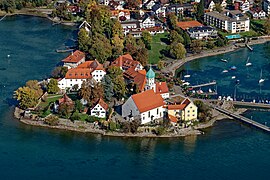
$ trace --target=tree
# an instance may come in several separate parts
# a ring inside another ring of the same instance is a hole
[[[81,29],[80,30],[78,34],[78,41],[79,49],[82,51],[87,52],[89,49],[89,43],[90,37],[89,39],[88,32],[83,28]]]
[[[102,80],[103,89],[104,93],[104,97],[107,102],[110,102],[114,94],[114,93],[113,89],[114,85],[112,82],[111,78],[107,75],[105,75]]]
[[[176,29],[178,20],[177,21],[177,16],[173,13],[169,13],[171,14],[168,14],[166,18],[167,18],[167,24],[169,28],[169,29],[173,30]]]
[[[55,79],[51,78],[47,86],[47,91],[49,94],[53,94],[59,92],[60,88],[59,90],[58,83],[59,82]]]
[[[204,0],[201,0],[198,5],[197,8],[197,12],[196,16],[198,21],[203,22],[204,16]]]
[[[208,49],[212,49],[216,46],[215,45],[214,41],[207,41],[206,46]]]
[[[172,30],[169,35],[169,41],[172,43],[184,43],[184,40],[182,36],[181,35],[176,32],[178,31]]]
[[[53,78],[64,78],[68,70],[68,68],[67,67],[59,66],[57,67],[53,70],[51,74]]]
[[[140,0],[125,0],[125,6],[124,7],[128,9],[138,9],[141,2]]]
[[[123,75],[123,71],[119,68],[121,67],[114,66],[110,66],[108,69],[108,75],[111,79],[112,80],[116,78],[116,77],[121,75],[122,77]]]
[[[99,83],[94,85],[88,80],[83,82],[81,89],[80,89],[78,94],[80,98],[82,98],[87,101],[88,101],[88,104],[92,105],[97,102],[99,98],[103,98],[104,92],[103,94],[103,89],[102,84]]]
[[[183,33],[184,45],[187,47],[189,47],[191,43],[191,40],[187,32],[185,32]]]
[[[36,90],[32,89],[28,87],[24,86],[25,87],[21,87],[16,90],[14,96],[19,102],[19,106],[23,109],[32,108],[36,106],[37,105],[39,96],[37,96]]]
[[[201,40],[193,40],[190,46],[191,49],[193,53],[198,53],[202,51],[203,44]]]
[[[116,96],[116,97],[120,98],[124,97],[127,91],[126,88],[126,86],[123,76],[117,76],[114,80],[113,78],[114,89],[114,93]]]
[[[152,36],[151,35],[149,32],[149,31],[144,30],[142,33],[142,39],[144,43],[146,48],[149,50],[151,49]]]
[[[179,43],[173,43],[175,44],[171,44],[169,47],[169,53],[172,58],[177,59],[184,58],[186,54],[186,50],[183,44]]]
[[[225,43],[223,39],[219,37],[218,37],[215,43],[215,44],[217,47],[221,47],[225,46]]]
[[[104,63],[108,58],[112,56],[112,47],[109,40],[107,38],[100,34],[96,34],[93,38],[93,42],[88,52],[91,57],[91,58],[96,59],[101,63]]]
[[[165,64],[165,62],[161,60],[159,60],[157,66],[159,70],[163,69]]]
[[[148,50],[145,48],[138,48],[135,53],[131,54],[133,56],[134,60],[136,60],[140,62],[143,66],[146,66],[148,61]]]
[[[269,35],[270,35],[270,18],[268,18],[263,25],[263,28],[266,34]]]
[[[78,111],[76,111],[71,115],[70,119],[73,121],[77,120],[81,120],[81,118]]]
[[[75,111],[81,112],[83,110],[83,106],[80,100],[76,100],[75,103]]]
[[[111,39],[112,49],[112,57],[115,58],[116,58],[123,54],[124,44],[123,46],[124,41],[125,40],[123,40],[117,35],[116,35]]]
[[[223,8],[220,3],[215,3],[215,5],[214,10],[219,12],[219,13],[223,11]]]
[[[35,96],[38,97],[42,96],[43,92],[43,90],[42,90],[40,85],[39,84],[37,80],[30,80],[26,82],[26,87],[28,87],[33,90],[35,91]]]
[[[63,104],[60,104],[58,109],[58,113],[61,117],[68,118],[70,117],[71,112],[72,112],[74,107],[69,105],[65,103],[61,103]]]

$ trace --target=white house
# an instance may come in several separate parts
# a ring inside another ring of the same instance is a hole
[[[102,64],[101,64],[96,60],[92,61],[87,61],[81,64],[77,67],[75,68],[69,69],[64,78],[58,81],[58,85],[60,89],[64,90],[68,88],[72,88],[75,86],[73,85],[78,85],[79,90],[80,89],[83,82],[87,80],[87,79],[91,79],[95,81],[96,82],[101,82],[101,81],[106,73],[105,69],[104,69]]]
[[[68,69],[77,67],[79,65],[85,62],[85,53],[78,50],[75,50],[77,51],[71,53],[69,56],[62,60],[62,62],[65,64],[62,66],[67,67],[68,67]]]
[[[140,28],[148,28],[155,27],[155,22],[154,18],[147,14],[146,13],[144,17],[141,21],[140,19]]]
[[[187,31],[188,35],[189,33],[190,38],[197,39],[201,39],[216,38],[217,36],[217,30],[214,28],[210,26],[199,26],[197,27],[188,28]]]
[[[160,94],[156,94],[152,89],[131,96],[122,106],[122,117],[126,118],[127,120],[131,120],[137,117],[140,121],[141,119],[141,124],[145,124],[150,122],[156,119],[163,118],[164,114],[164,107],[165,103],[163,99]]]
[[[248,12],[250,8],[250,2],[247,0],[236,0],[234,3],[237,8],[238,8],[244,13]]]
[[[143,67],[139,61],[137,61],[133,60],[132,56],[129,54],[126,54],[119,56],[117,59],[112,62],[112,66],[116,66],[123,70],[124,71],[129,70],[127,69],[132,68],[136,71],[144,69],[143,68]]]
[[[94,105],[90,111],[90,115],[93,116],[100,118],[106,118],[106,113],[109,107],[104,101],[100,98],[96,104]]]
[[[252,9],[247,12],[252,16],[253,19],[262,19],[266,18],[266,14],[263,10],[257,9]]]
[[[152,8],[155,4],[155,0],[151,0],[149,1],[144,4],[146,8],[150,10],[151,8],[152,10]]]
[[[270,0],[263,0],[263,4],[262,5],[263,9],[266,13],[268,16],[270,13]]]
[[[214,1],[211,1],[208,6],[209,11],[213,11],[215,7],[215,5]]]

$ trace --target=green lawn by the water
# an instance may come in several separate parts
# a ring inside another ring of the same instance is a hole
[[[157,63],[159,60],[161,56],[160,50],[161,52],[164,48],[165,51],[166,47],[166,44],[161,40],[167,39],[167,37],[168,33],[166,32],[162,34],[158,34],[154,36],[152,36],[151,50],[147,51],[149,52],[149,58],[148,62],[151,64],[157,64]]]

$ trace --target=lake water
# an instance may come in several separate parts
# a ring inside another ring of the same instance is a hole
[[[213,128],[206,130],[205,135],[175,139],[135,138],[120,138],[104,137],[97,135],[86,134],[28,126],[20,123],[12,117],[13,110],[11,98],[14,90],[25,83],[29,79],[41,79],[48,76],[54,67],[66,54],[56,54],[54,50],[67,44],[67,40],[73,38],[74,33],[72,28],[63,26],[52,26],[50,22],[44,19],[23,16],[9,17],[0,22],[0,68],[7,68],[0,71],[0,83],[1,87],[0,104],[0,179],[48,179],[52,180],[57,179],[146,179],[225,179],[268,179],[270,164],[270,135],[230,120],[219,122]],[[260,49],[264,49],[266,45],[257,45],[254,54]],[[259,118],[264,118],[266,114],[257,114]],[[207,68],[207,66],[202,63],[202,67]],[[8,53],[12,56],[7,58]],[[253,57],[252,63],[256,61]],[[267,70],[264,68],[266,76]]]
[[[191,75],[191,78],[185,79],[193,85],[206,83],[215,80],[217,81],[217,91],[219,95],[224,96],[229,96],[233,97],[236,95],[237,100],[246,100],[250,101],[254,99],[257,101],[270,99],[270,42],[262,45],[256,45],[252,46],[255,51],[250,51],[246,48],[242,49],[222,55],[208,57],[192,61],[185,64],[184,69],[188,71],[183,73],[183,75],[187,73]],[[262,78],[266,80],[263,84],[259,85],[259,80],[261,77],[261,71],[262,73]],[[208,91],[208,88],[216,89],[216,86],[209,87],[203,88],[202,87],[203,91]],[[252,63],[252,66],[246,67],[246,63],[248,58],[250,63]],[[237,70],[230,70],[231,66],[236,66]],[[228,60],[228,63],[222,62],[221,59],[225,59]],[[228,70],[228,73],[222,73],[223,70]],[[235,82],[239,79],[239,84]],[[235,79],[231,78],[235,75]]]

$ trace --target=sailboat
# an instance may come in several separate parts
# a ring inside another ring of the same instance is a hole
[[[247,66],[252,66],[252,63],[249,62],[249,56],[246,62],[246,66],[249,67]]]
[[[226,62],[227,64],[228,60],[224,59],[221,59],[222,62]]]
[[[259,79],[259,84],[263,83],[263,82],[266,80],[262,78],[262,70],[261,68],[260,81]]]
[[[187,69],[187,74],[183,76],[185,77],[183,78],[190,78],[191,75],[188,74],[188,70]]]
[[[228,73],[228,70],[223,70],[222,73]]]

